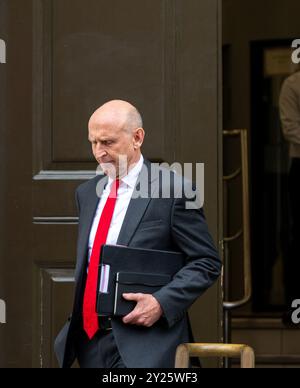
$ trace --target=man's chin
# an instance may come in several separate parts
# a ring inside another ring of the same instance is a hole
[[[118,173],[116,168],[114,164],[112,163],[100,163],[99,166],[99,170],[103,172],[104,174],[109,176],[110,177],[114,179],[114,178],[118,176]]]
[[[116,167],[116,164],[113,162],[109,163],[101,163],[99,164],[99,168],[102,170],[105,175],[107,175],[113,179],[120,178],[121,178],[127,175],[128,173],[127,165],[123,166],[119,167],[121,166]]]

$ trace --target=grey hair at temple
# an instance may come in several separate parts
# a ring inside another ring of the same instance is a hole
[[[126,129],[125,127],[126,131],[131,132],[138,128],[143,128],[143,122],[142,117],[138,110],[134,107],[131,108],[133,109],[130,109],[127,115],[126,124],[125,123]]]

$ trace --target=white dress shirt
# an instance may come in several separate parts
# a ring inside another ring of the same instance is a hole
[[[138,177],[138,176],[141,171],[143,166],[144,160],[142,154],[139,160],[126,176],[121,179],[114,211],[107,237],[106,244],[116,245],[119,234],[128,208]],[[113,179],[109,177],[108,182],[103,192],[96,211],[93,222],[89,237],[88,250],[89,248],[89,254],[88,258],[90,258],[95,237],[100,218],[105,204],[111,190]]]

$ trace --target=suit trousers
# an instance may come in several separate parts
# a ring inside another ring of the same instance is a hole
[[[77,358],[80,368],[126,368],[119,353],[112,330],[105,331],[100,329],[90,341],[83,329],[78,336],[76,342],[76,350]]]

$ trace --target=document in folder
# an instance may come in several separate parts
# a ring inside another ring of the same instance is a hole
[[[153,293],[170,282],[175,274],[185,265],[185,257],[182,253],[158,250],[134,248],[130,247],[114,245],[103,245],[101,251],[98,281],[97,312],[99,316],[121,316],[126,315],[134,308],[135,302],[125,300],[122,296],[123,291],[127,293],[131,292],[136,293]]]

